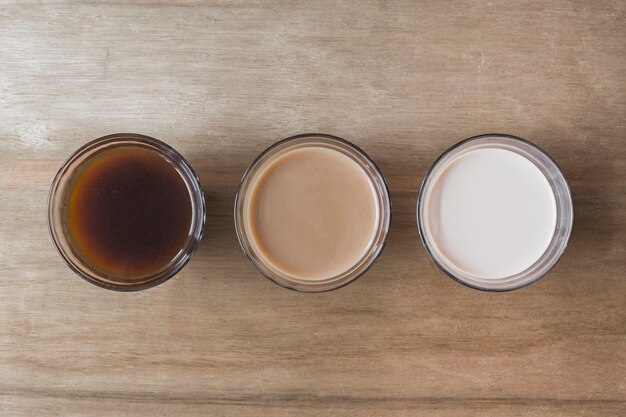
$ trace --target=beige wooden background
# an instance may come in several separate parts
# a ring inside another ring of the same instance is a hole
[[[252,2],[154,1],[0,1],[0,416],[625,416],[626,410],[626,5],[625,1],[353,1]],[[281,289],[260,276],[243,256],[234,235],[231,212],[234,193],[243,170],[262,148],[286,136],[311,131],[332,133],[356,142],[376,159],[389,180],[394,206],[392,235],[380,261],[367,275],[348,287],[327,294],[300,294]],[[209,209],[205,237],[195,257],[179,275],[162,286],[144,292],[127,294],[101,290],[75,277],[55,253],[46,229],[45,208],[48,186],[61,162],[85,141],[119,131],[146,133],[171,143],[190,160],[204,184]],[[470,135],[500,131],[528,138],[546,149],[559,162],[572,185],[576,219],[570,248],[556,269],[541,282],[513,293],[493,294],[470,290],[451,281],[436,269],[418,241],[414,213],[418,187],[428,166],[445,148]]]

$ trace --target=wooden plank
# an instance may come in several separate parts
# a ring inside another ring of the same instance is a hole
[[[375,416],[423,415],[438,416],[623,416],[626,412],[626,136],[626,5],[620,1],[292,2],[69,2],[4,1],[0,2],[0,348],[0,413],[4,416],[172,415]],[[262,149],[280,138],[311,131],[332,133],[362,145],[379,164],[391,187],[394,213],[390,243],[373,270],[348,287],[326,294],[298,294],[275,286],[255,271],[239,249],[231,219],[234,194],[243,170]],[[74,276],[56,254],[48,236],[44,209],[49,185],[62,160],[87,140],[120,131],[148,134],[169,142],[188,158],[198,173],[207,195],[208,215],[204,241],[190,263],[176,278],[146,292],[123,294],[97,289]],[[498,131],[526,137],[545,148],[561,165],[572,186],[576,221],[569,249],[555,270],[540,282],[514,293],[490,294],[467,289],[446,278],[427,257],[417,236],[414,207],[420,182],[432,161],[452,143],[475,134]]]

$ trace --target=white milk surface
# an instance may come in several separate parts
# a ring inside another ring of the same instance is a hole
[[[554,194],[545,176],[530,160],[514,152],[499,148],[479,148],[460,155],[446,166],[434,181],[426,202],[425,226],[436,247],[445,258],[459,270],[475,277],[491,279],[504,278],[522,272],[537,261],[546,250],[554,234],[556,221],[556,206]]]

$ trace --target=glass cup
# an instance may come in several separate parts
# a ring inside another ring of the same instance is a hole
[[[573,222],[573,207],[570,190],[564,175],[554,160],[544,151],[536,145],[524,139],[513,136],[500,134],[486,134],[469,138],[454,145],[444,152],[433,164],[424,179],[419,192],[416,212],[419,235],[430,257],[440,269],[455,281],[476,289],[488,291],[508,291],[518,289],[537,281],[544,276],[554,267],[565,251],[571,234]],[[543,173],[553,192],[556,205],[556,221],[552,238],[547,248],[538,260],[521,272],[502,278],[486,278],[472,275],[458,268],[442,253],[433,237],[426,220],[427,214],[427,203],[437,179],[450,163],[467,152],[483,148],[496,148],[514,152],[528,159]]]
[[[135,291],[150,288],[166,281],[182,269],[196,250],[202,237],[205,218],[205,201],[199,180],[189,164],[179,153],[170,146],[159,140],[139,134],[121,133],[102,137],[86,144],[71,155],[58,171],[53,181],[49,195],[47,212],[50,235],[60,256],[77,275],[91,283],[104,288],[122,291]],[[178,173],[184,182],[190,197],[191,209],[191,225],[183,245],[175,256],[165,265],[147,275],[131,276],[116,275],[101,269],[88,260],[77,248],[72,239],[68,230],[68,197],[71,189],[86,163],[105,151],[129,146],[142,148],[155,152],[167,161]]]
[[[261,153],[253,162],[244,174],[235,198],[234,211],[235,228],[241,246],[244,252],[256,268],[271,281],[286,288],[303,292],[321,292],[337,289],[353,281],[366,272],[380,255],[388,239],[391,219],[391,202],[387,185],[380,170],[364,151],[346,140],[326,134],[302,134],[285,139],[274,144]],[[251,185],[255,179],[272,161],[289,152],[307,147],[324,148],[340,152],[356,163],[367,177],[373,188],[378,216],[373,236],[363,256],[351,267],[334,276],[317,279],[303,278],[291,275],[272,264],[259,251],[252,242],[252,232],[245,222],[246,210],[250,208],[247,200],[251,190]]]

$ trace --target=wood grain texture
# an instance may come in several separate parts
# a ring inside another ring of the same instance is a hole
[[[209,416],[625,416],[626,407],[626,4],[622,1],[367,1],[237,2],[167,1],[0,1],[0,416]],[[395,208],[389,245],[372,271],[348,287],[326,294],[299,294],[280,288],[261,277],[244,257],[235,238],[231,215],[234,193],[246,165],[266,146],[293,133],[328,132],[356,142],[377,161],[388,180]],[[176,278],[148,291],[126,294],[99,289],[75,277],[55,253],[47,232],[45,210],[48,187],[62,161],[87,140],[121,131],[147,134],[168,141],[191,161],[203,184],[209,206],[205,238],[193,260]],[[575,225],[569,249],[551,274],[532,286],[507,294],[482,293],[455,284],[435,268],[418,241],[414,214],[418,187],[428,166],[444,149],[466,136],[500,131],[528,138],[543,147],[559,162],[571,184],[575,206]]]

